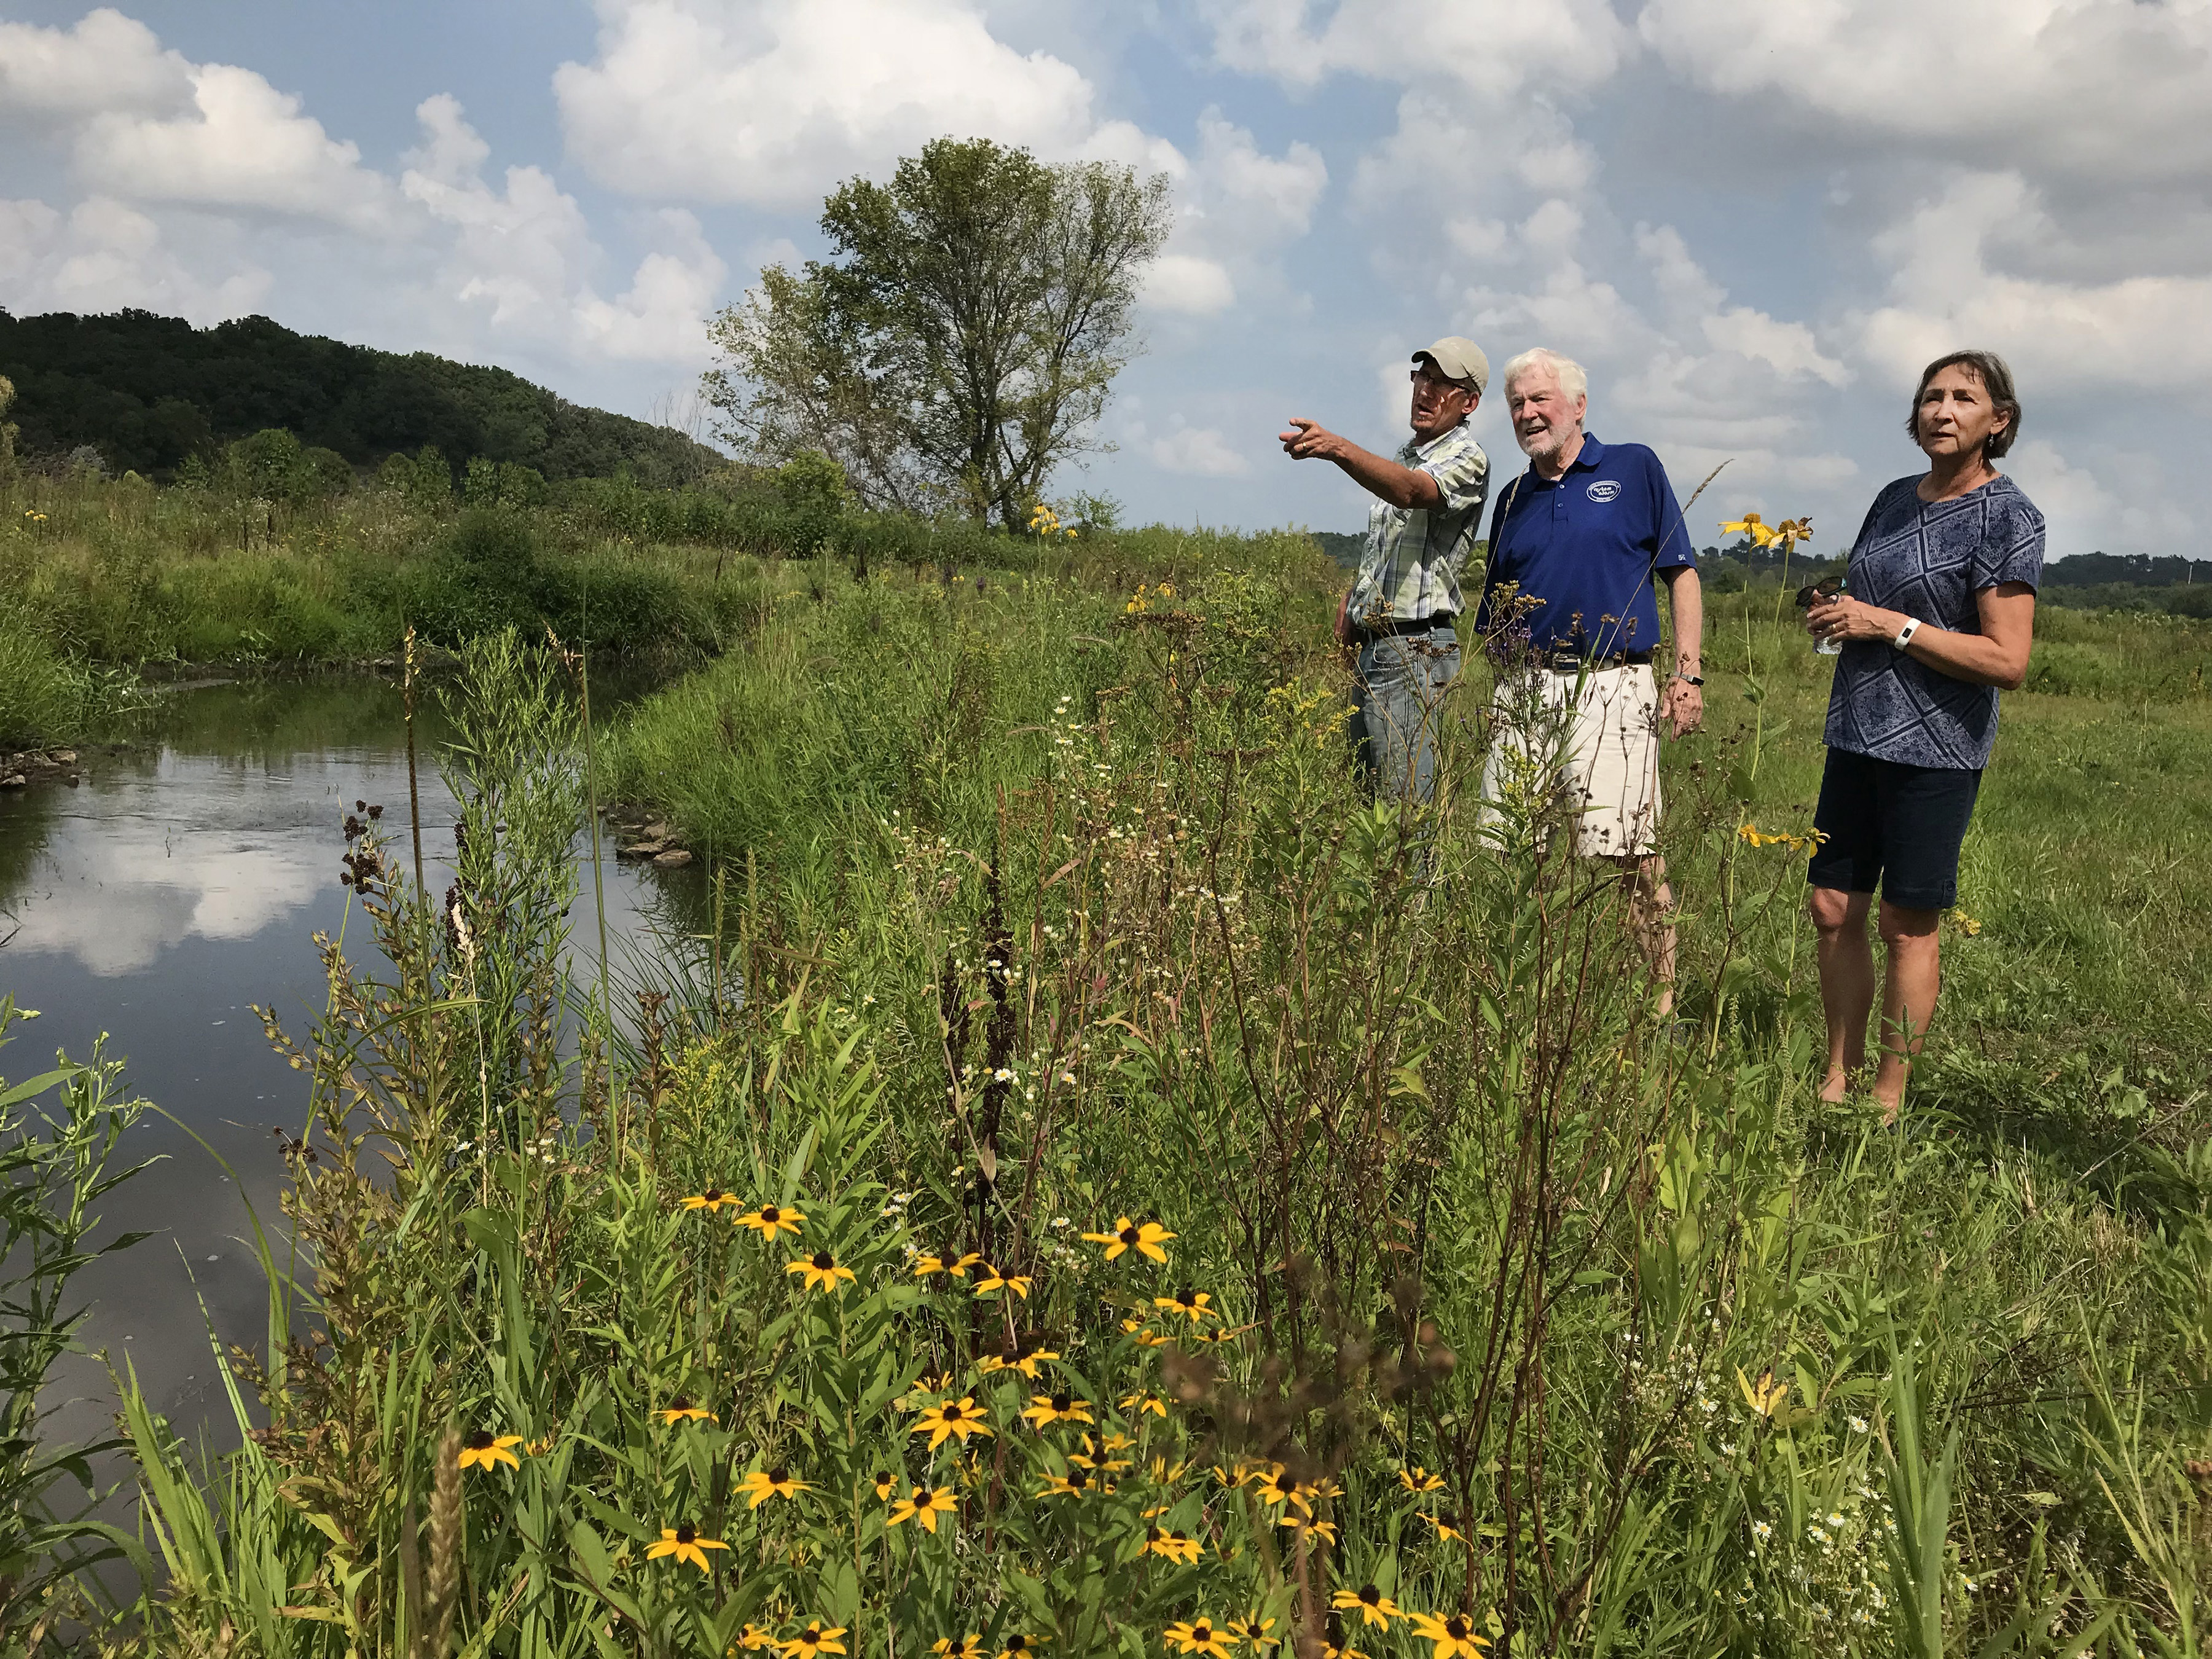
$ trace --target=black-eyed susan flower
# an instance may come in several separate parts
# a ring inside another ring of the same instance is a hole
[[[1127,1458],[1115,1458],[1108,1455],[1115,1448],[1111,1446],[1101,1448],[1087,1432],[1081,1438],[1080,1450],[1066,1453],[1066,1459],[1071,1464],[1103,1472],[1125,1471],[1133,1466]]]
[[[1440,1540],[1454,1540],[1465,1541],[1465,1534],[1456,1527],[1433,1515],[1425,1515],[1423,1518],[1428,1521]]]
[[[1122,1328],[1139,1346],[1154,1347],[1165,1346],[1170,1339],[1154,1331],[1141,1319],[1132,1317],[1122,1321]]]
[[[811,1485],[794,1478],[787,1468],[780,1466],[766,1470],[755,1470],[748,1473],[737,1485],[737,1491],[750,1498],[749,1508],[756,1510],[773,1498],[791,1498],[799,1492],[812,1490]]]
[[[1263,1619],[1255,1613],[1240,1620],[1235,1619],[1224,1621],[1222,1629],[1235,1639],[1249,1644],[1257,1650],[1280,1646],[1279,1638],[1274,1638],[1269,1634],[1277,1621],[1273,1619]]]
[[[800,1230],[805,1219],[803,1213],[795,1207],[763,1202],[750,1209],[738,1212],[732,1217],[736,1225],[757,1231],[766,1239],[771,1240],[782,1231],[796,1235]]]
[[[897,1486],[896,1478],[890,1473],[878,1471],[871,1484],[875,1495],[879,1501],[889,1502],[896,1492]]]
[[[806,1627],[781,1644],[781,1650],[784,1659],[816,1659],[820,1654],[845,1655],[847,1650],[840,1639],[848,1632],[846,1627],[825,1627],[819,1619],[810,1621]]]
[[[1279,1466],[1265,1474],[1255,1488],[1264,1506],[1271,1507],[1286,1503],[1296,1507],[1302,1513],[1310,1516],[1315,1489],[1310,1484],[1287,1474]]]
[[[1206,1656],[1206,1659],[1230,1659],[1229,1638],[1224,1631],[1216,1626],[1207,1619],[1202,1617],[1192,1621],[1171,1623],[1164,1631],[1164,1640],[1182,1656]]]
[[[1340,1589],[1333,1594],[1331,1606],[1335,1608],[1347,1611],[1358,1610],[1365,1624],[1389,1630],[1391,1619],[1407,1617],[1389,1597],[1386,1596],[1370,1582],[1354,1590]]]
[[[747,1621],[743,1627],[735,1644],[742,1650],[755,1651],[778,1646],[778,1641],[772,1632]]]
[[[974,1293],[979,1297],[993,1294],[1001,1290],[1010,1291],[1025,1300],[1029,1297],[1031,1277],[1011,1273],[986,1261],[978,1268]]]
[[[963,1396],[961,1400],[935,1404],[922,1413],[910,1432],[929,1434],[928,1450],[934,1451],[949,1437],[957,1437],[963,1444],[971,1435],[992,1436],[994,1432],[985,1419],[985,1413],[975,1407],[973,1396]]]
[[[1189,1464],[1184,1460],[1171,1461],[1164,1455],[1155,1455],[1151,1461],[1147,1472],[1148,1478],[1155,1485],[1170,1485],[1181,1480],[1188,1471]]]
[[[1212,1466],[1211,1472],[1220,1484],[1232,1488],[1240,1487],[1252,1481],[1267,1478],[1272,1473],[1279,1471],[1281,1466],[1256,1465],[1240,1459],[1229,1466]]]
[[[511,1448],[522,1443],[521,1436],[495,1436],[486,1431],[477,1431],[466,1437],[456,1459],[459,1468],[478,1467],[489,1473],[501,1462],[519,1470],[520,1462]]]
[[[1327,1545],[1334,1546],[1337,1540],[1338,1533],[1334,1523],[1328,1521],[1312,1520],[1287,1509],[1276,1524],[1293,1531],[1294,1540],[1300,1535],[1310,1534],[1319,1538]]]
[[[1474,1659],[1491,1644],[1486,1638],[1475,1633],[1473,1620],[1464,1614],[1455,1613],[1443,1617],[1416,1613],[1409,1615],[1419,1637],[1432,1643],[1431,1659]]]
[[[712,1571],[706,1551],[729,1549],[726,1543],[702,1537],[693,1527],[687,1523],[673,1528],[663,1528],[659,1540],[647,1547],[647,1560],[672,1558],[678,1564],[690,1562],[704,1573]]]
[[[1079,1466],[1072,1466],[1065,1474],[1048,1474],[1046,1486],[1041,1489],[1040,1496],[1059,1496],[1082,1497],[1097,1489],[1092,1473]]]
[[[951,1259],[931,1254],[924,1254],[916,1258],[914,1264],[914,1272],[917,1277],[926,1277],[939,1273],[964,1279],[969,1268],[980,1264],[982,1259],[979,1253],[971,1252]]]
[[[713,1413],[703,1407],[695,1405],[685,1396],[679,1395],[673,1399],[668,1407],[662,1408],[656,1413],[665,1426],[688,1420],[714,1422],[718,1420]]]
[[[801,1274],[804,1289],[831,1292],[837,1290],[842,1282],[854,1282],[855,1275],[850,1268],[838,1262],[828,1249],[817,1251],[811,1256],[797,1258],[787,1264],[786,1273]]]
[[[1035,1639],[1024,1633],[1015,1632],[1006,1637],[996,1659],[1029,1659],[1036,1650]]]
[[[1049,1395],[1032,1395],[1030,1404],[1019,1414],[1040,1430],[1057,1422],[1092,1423],[1090,1402],[1077,1398],[1064,1390]]]
[[[944,1659],[979,1659],[985,1650],[981,1635],[973,1633],[961,1638],[943,1638],[932,1644],[931,1651]]]
[[[1133,1249],[1152,1260],[1164,1264],[1170,1258],[1162,1245],[1177,1237],[1155,1220],[1135,1224],[1127,1215],[1118,1218],[1112,1231],[1105,1232],[1087,1232],[1081,1236],[1085,1241],[1105,1245],[1104,1257],[1109,1263]]]
[[[1201,1548],[1197,1540],[1182,1532],[1152,1526],[1146,1528],[1145,1553],[1158,1555],[1179,1565],[1195,1564]]]
[[[1139,1390],[1123,1397],[1119,1402],[1121,1410],[1139,1416],[1149,1413],[1164,1419],[1167,1415],[1166,1402],[1160,1396],[1145,1390]]]
[[[1153,1298],[1153,1305],[1159,1309],[1183,1314],[1194,1326],[1203,1325],[1207,1320],[1219,1321],[1222,1316],[1211,1306],[1211,1292],[1196,1291],[1186,1285],[1171,1295]]]
[[[1755,1383],[1747,1377],[1740,1366],[1736,1373],[1741,1392],[1753,1410],[1763,1417],[1771,1419],[1786,1403],[1790,1385],[1776,1381],[1771,1367],[1764,1371]]]
[[[1060,1352],[1039,1347],[1027,1350],[1018,1350],[1010,1356],[987,1355],[977,1361],[978,1372],[986,1376],[1008,1370],[1018,1371],[1030,1381],[1038,1381],[1042,1362],[1059,1360],[1061,1357]]]
[[[1418,1494],[1442,1490],[1445,1484],[1440,1477],[1432,1474],[1421,1466],[1417,1465],[1400,1470],[1399,1475],[1401,1484],[1408,1492]]]
[[[1323,1659],[1370,1659],[1367,1656],[1350,1644],[1345,1632],[1340,1615],[1334,1611],[1326,1615],[1324,1632]]]
[[[917,1486],[912,1489],[908,1498],[901,1499],[893,1506],[887,1525],[895,1527],[910,1520],[918,1521],[926,1530],[935,1534],[939,1516],[951,1514],[956,1507],[955,1490],[951,1485],[933,1489]]]
[[[737,1200],[734,1196],[715,1188],[708,1188],[702,1193],[684,1197],[680,1201],[681,1207],[687,1211],[702,1211],[712,1213],[725,1206],[735,1206]]]

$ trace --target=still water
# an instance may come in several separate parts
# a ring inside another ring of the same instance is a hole
[[[408,791],[402,704],[397,688],[380,680],[352,678],[203,685],[169,691],[147,720],[143,743],[118,752],[87,751],[76,785],[48,781],[0,798],[0,989],[42,1017],[13,1027],[0,1074],[21,1079],[45,1068],[54,1051],[124,1060],[127,1087],[176,1118],[150,1115],[125,1143],[131,1160],[161,1159],[102,1201],[107,1231],[149,1231],[154,1236],[88,1270],[76,1284],[92,1310],[81,1340],[136,1369],[150,1401],[188,1436],[204,1421],[211,1445],[236,1440],[210,1341],[260,1348],[266,1336],[266,1285],[250,1246],[249,1204],[282,1255],[280,1131],[300,1136],[307,1111],[304,1081],[270,1049],[249,1003],[272,1007],[292,1035],[303,1036],[324,997],[312,933],[346,925],[346,893],[338,884],[343,817],[357,800],[383,804],[404,862]],[[611,839],[603,845],[609,932],[617,946],[653,948],[697,910],[699,873],[617,866]],[[434,727],[417,721],[424,848],[434,891],[449,882],[454,800],[436,774]],[[104,1371],[91,1360],[74,1364],[49,1435],[77,1443],[106,1432],[114,1407]],[[586,867],[572,924],[580,976],[588,976],[598,941]],[[356,911],[349,955],[373,955]]]

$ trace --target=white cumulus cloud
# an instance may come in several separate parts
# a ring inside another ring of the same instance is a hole
[[[1172,473],[1216,478],[1243,477],[1250,471],[1249,460],[1232,447],[1218,428],[1182,426],[1148,444],[1147,451],[1156,465]]]

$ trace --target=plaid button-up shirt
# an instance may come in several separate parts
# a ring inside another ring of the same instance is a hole
[[[1348,614],[1355,622],[1370,624],[1387,620],[1415,622],[1460,612],[1464,608],[1458,575],[1480,528],[1486,501],[1490,463],[1464,421],[1425,445],[1408,444],[1397,457],[1402,464],[1429,474],[1436,482],[1441,499],[1436,509],[1403,509],[1378,500],[1371,508],[1366,548],[1351,590]]]

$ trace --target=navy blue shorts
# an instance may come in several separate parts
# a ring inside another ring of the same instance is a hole
[[[1959,855],[1977,797],[1981,771],[1926,767],[1887,761],[1830,747],[1814,825],[1826,836],[1811,856],[1808,880],[1813,887],[1870,894],[1879,886],[1890,904],[1910,908],[1947,909],[1956,903]]]

